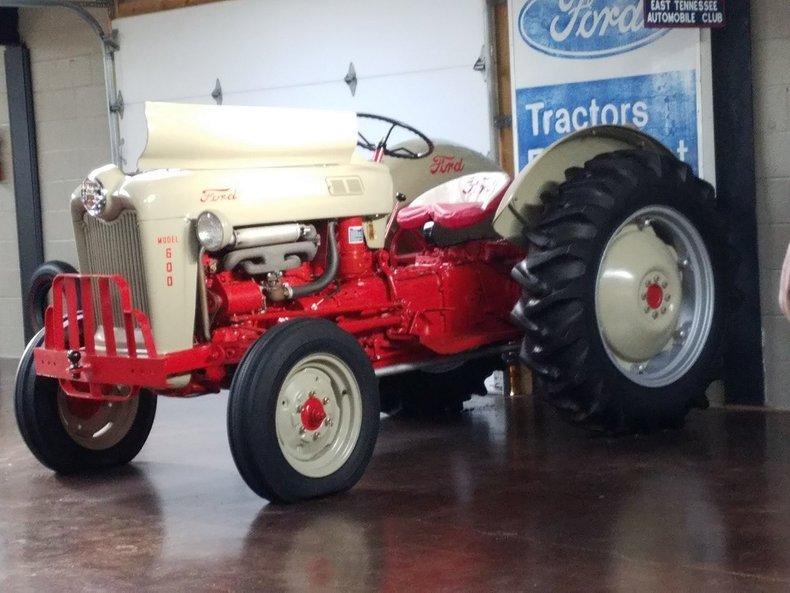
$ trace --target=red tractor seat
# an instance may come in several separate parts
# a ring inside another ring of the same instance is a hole
[[[486,222],[493,216],[510,181],[509,174],[502,172],[481,172],[467,175],[453,179],[431,189],[419,196],[408,206],[399,211],[396,219],[400,227],[406,229],[420,229],[429,221],[447,229],[462,229]]]

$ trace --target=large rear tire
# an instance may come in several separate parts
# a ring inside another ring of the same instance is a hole
[[[102,470],[128,463],[139,453],[146,441],[152,427],[156,410],[156,396],[145,391],[123,402],[100,402],[70,397],[64,393],[55,379],[36,375],[32,350],[43,342],[44,331],[42,329],[29,343],[20,361],[15,382],[15,410],[18,427],[25,443],[38,460],[45,466],[59,473],[70,474]]]
[[[268,331],[250,348],[237,368],[230,390],[228,410],[228,432],[232,455],[242,477],[253,491],[272,502],[289,503],[348,490],[360,479],[371,457],[378,433],[379,417],[379,390],[372,366],[356,340],[330,321],[321,319],[300,319],[282,323]]]
[[[536,389],[570,422],[615,433],[678,427],[692,407],[706,407],[705,391],[718,372],[728,299],[724,275],[726,244],[712,186],[695,176],[690,167],[674,158],[642,150],[626,150],[597,156],[582,167],[566,170],[566,181],[544,198],[545,209],[540,222],[525,235],[535,248],[513,271],[513,278],[525,288],[512,316],[526,331],[520,358],[533,369]]]

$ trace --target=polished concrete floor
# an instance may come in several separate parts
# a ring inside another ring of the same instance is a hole
[[[225,436],[225,396],[186,401],[160,400],[159,415],[148,444],[132,466],[98,478],[60,478],[41,468],[25,449],[16,430],[10,398],[11,369],[5,365],[0,382],[0,592],[255,591],[331,592],[481,591],[594,592],[690,591],[701,592],[790,591],[790,414],[715,410],[692,414],[685,431],[614,440],[590,438],[563,425],[528,399],[506,403],[499,397],[478,398],[458,421],[421,422],[385,418],[373,462],[359,485],[347,495],[290,507],[273,507],[250,493],[235,471]]]

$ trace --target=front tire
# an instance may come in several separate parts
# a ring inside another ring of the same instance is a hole
[[[372,366],[357,341],[330,321],[319,319],[301,319],[282,323],[268,331],[248,350],[238,367],[231,385],[228,412],[228,431],[231,451],[240,474],[253,491],[272,502],[289,503],[348,490],[360,479],[371,457],[378,433],[379,417],[379,390]]]
[[[92,472],[126,464],[137,455],[145,443],[152,427],[156,410],[156,396],[144,391],[124,402],[101,402],[70,397],[63,392],[56,379],[36,375],[32,351],[43,342],[44,331],[42,329],[29,343],[20,361],[15,382],[15,409],[17,424],[24,441],[35,456],[43,465],[61,474]]]
[[[717,374],[727,306],[725,240],[712,186],[695,176],[689,166],[669,156],[641,150],[626,150],[597,156],[582,167],[567,170],[565,182],[545,197],[543,218],[525,236],[536,247],[513,271],[513,276],[525,290],[512,315],[525,330],[521,359],[533,369],[537,392],[544,396],[569,422],[617,433],[679,427],[691,407],[706,407],[705,390]]]
[[[55,276],[62,274],[74,274],[78,271],[66,262],[53,260],[44,263],[37,268],[31,277],[30,286],[26,295],[24,306],[24,313],[28,317],[32,331],[37,332],[44,327],[44,312],[49,304],[51,287]]]

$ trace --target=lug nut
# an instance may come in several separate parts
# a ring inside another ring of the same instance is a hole
[[[646,293],[642,293],[641,296],[641,300],[646,300],[647,295]]]
[[[301,424],[298,428],[299,435],[300,434],[304,434],[306,430],[306,428],[302,425]]]
[[[318,440],[320,438],[321,434],[320,432],[316,431],[317,432],[313,433],[313,437],[312,437],[314,441]]]
[[[649,313],[650,311],[650,307],[645,307],[644,309],[644,313]]]
[[[301,413],[302,409],[302,407],[301,405],[297,405],[296,409],[296,413]]]
[[[657,319],[659,314],[657,311],[654,311],[652,315],[653,319]]]
[[[661,314],[665,314],[667,310],[667,307],[665,306],[661,308]]]
[[[328,397],[324,397],[322,400],[323,405],[328,405],[330,400],[329,399]]]

